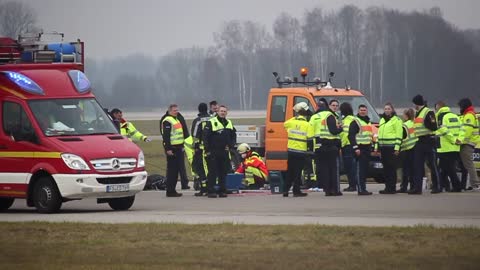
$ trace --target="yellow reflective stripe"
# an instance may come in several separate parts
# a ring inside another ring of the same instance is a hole
[[[27,193],[24,191],[20,191],[4,190],[0,190],[0,195],[24,195]]]
[[[20,98],[25,99],[27,98],[22,94],[16,91],[5,87],[1,85],[0,84],[0,89],[1,89]]]
[[[290,140],[291,140],[303,142],[307,142],[309,140],[305,139],[302,139],[290,137],[287,138]]]
[[[302,153],[306,153],[309,151],[305,150],[300,150],[296,149],[288,148],[288,151],[293,152]]]
[[[289,132],[293,134],[305,136],[307,136],[307,132],[304,132],[299,130],[291,129]]]
[[[4,151],[0,152],[0,157],[19,158],[34,158],[32,157],[39,158],[60,158],[62,153],[58,152],[2,152]]]

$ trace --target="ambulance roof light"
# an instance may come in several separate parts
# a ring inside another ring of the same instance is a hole
[[[83,93],[88,92],[91,88],[91,84],[90,82],[84,73],[78,70],[71,70],[69,71],[68,72],[69,76],[74,85],[76,89],[79,93]]]
[[[36,83],[28,77],[22,74],[15,72],[9,71],[5,71],[1,73],[3,73],[14,83],[23,90],[30,93],[40,95],[44,95],[44,92],[42,88]]]

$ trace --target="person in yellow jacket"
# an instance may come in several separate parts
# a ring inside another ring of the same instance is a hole
[[[348,181],[349,186],[342,191],[349,192],[353,192],[357,191],[356,166],[355,158],[354,153],[353,146],[349,138],[350,126],[351,123],[357,121],[353,113],[353,109],[350,103],[345,102],[340,105],[340,111],[343,118],[343,131],[340,135],[341,141],[341,151],[343,162],[344,168]]]
[[[184,142],[185,138],[184,136],[183,125],[177,117],[179,113],[178,105],[174,104],[170,104],[168,110],[168,115],[164,117],[161,123],[161,132],[163,140],[163,144],[167,158],[167,178],[166,197],[179,197],[183,194],[176,192],[176,188],[178,177],[183,169],[185,172],[184,153]]]
[[[344,194],[340,191],[339,174],[339,152],[341,145],[340,134],[343,130],[342,126],[333,112],[325,107],[319,106],[318,112],[310,118],[310,123],[314,129],[315,143],[315,156],[318,163],[318,176],[317,181],[323,184],[323,189],[326,196],[340,196]]]
[[[478,120],[472,103],[469,98],[462,98],[458,103],[460,110],[461,115],[460,118],[462,122],[464,133],[463,141],[458,142],[461,144],[460,149],[460,157],[463,164],[468,173],[470,180],[470,184],[471,188],[476,190],[480,190],[480,184],[472,158],[476,144],[480,144],[479,125],[480,125]],[[466,190],[466,181],[462,183],[462,188]]]
[[[126,136],[129,140],[134,141],[141,141],[150,142],[151,140],[146,136],[136,129],[134,125],[130,122],[125,120],[123,117],[123,113],[120,109],[116,108],[114,108],[111,112],[112,119],[115,125],[119,131],[121,135]]]
[[[384,107],[384,112],[379,123],[378,138],[377,142],[375,145],[375,151],[380,151],[385,177],[385,189],[378,192],[381,194],[396,194],[396,189],[397,175],[396,171],[398,166],[398,157],[400,153],[400,148],[402,141],[403,123],[401,119],[397,116],[393,106],[391,103],[386,103]]]
[[[410,191],[414,190],[414,184],[413,180],[414,176],[414,151],[415,145],[418,139],[415,134],[413,126],[414,125],[415,111],[411,108],[404,110],[403,115],[403,134],[402,143],[400,149],[400,157],[402,165],[402,181],[400,185],[400,189],[396,193],[406,193],[409,191],[408,186],[410,186]]]
[[[288,198],[289,191],[293,183],[293,197],[302,197],[307,196],[307,193],[303,193],[300,188],[301,184],[301,174],[304,167],[307,155],[313,151],[313,144],[312,140],[314,135],[313,128],[307,120],[309,108],[308,104],[304,102],[298,102],[293,108],[298,115],[289,119],[284,123],[284,127],[287,132],[288,139],[287,150],[288,155],[287,162],[287,175],[284,184],[283,196]]]
[[[440,137],[440,145],[437,149],[439,160],[441,190],[445,189],[446,191],[461,192],[461,184],[456,172],[457,164],[460,159],[459,155],[460,149],[460,143],[463,139],[464,133],[462,128],[462,124],[459,118],[456,114],[452,113],[450,109],[443,101],[436,102],[436,116],[439,127],[435,132],[435,135]],[[451,189],[448,179],[450,177],[451,185]]]
[[[425,162],[430,170],[431,174],[432,186],[431,193],[434,194],[440,193],[439,177],[437,165],[436,140],[434,134],[438,127],[435,114],[432,110],[428,108],[427,104],[422,95],[416,95],[412,100],[413,104],[415,105],[416,113],[414,121],[414,131],[418,140],[415,145],[414,156],[414,189],[407,193],[411,195],[418,195],[422,194],[422,189],[423,177],[425,177]]]

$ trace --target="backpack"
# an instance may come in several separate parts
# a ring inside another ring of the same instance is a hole
[[[152,174],[147,177],[147,181],[145,185],[144,190],[165,190],[166,188],[166,177],[158,174]]]

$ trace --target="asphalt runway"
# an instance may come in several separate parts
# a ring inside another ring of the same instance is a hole
[[[210,199],[205,197],[198,198],[193,196],[194,191],[185,191],[183,197],[177,198],[167,198],[164,191],[149,191],[138,194],[134,205],[129,211],[117,212],[111,210],[107,204],[96,204],[96,200],[91,199],[64,203],[59,214],[37,214],[33,208],[27,208],[24,200],[17,200],[9,211],[0,214],[0,221],[96,222],[105,223],[147,223],[151,222],[168,223],[221,223],[226,222],[238,224],[316,224],[339,225],[388,226],[405,226],[424,225],[462,227],[468,226],[480,227],[480,192],[451,193],[414,195],[401,194],[391,195],[381,195],[377,192],[384,187],[379,184],[369,184],[368,189],[377,193],[372,196],[359,196],[355,193],[346,193],[340,197],[325,197],[323,193],[317,192],[310,192],[309,196],[304,198],[284,198],[280,195],[245,193],[246,194],[231,195],[227,198]]]

